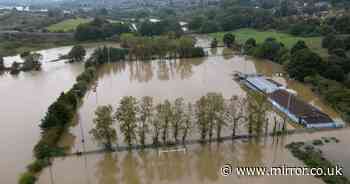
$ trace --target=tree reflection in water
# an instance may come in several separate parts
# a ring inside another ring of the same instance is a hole
[[[139,167],[140,166],[139,161],[135,155],[134,157],[134,153],[130,151],[126,153],[121,164],[121,169],[122,167],[121,174],[122,172],[121,180],[123,184],[137,184],[141,183],[139,173],[140,170]]]
[[[116,74],[125,72],[128,68],[129,78],[130,81],[136,81],[141,83],[144,82],[148,82],[153,79],[155,72],[158,80],[166,81],[178,77],[182,80],[188,79],[192,76],[194,72],[193,70],[193,66],[198,66],[202,64],[205,59],[203,58],[192,58],[190,59],[163,60],[147,61],[129,61],[107,64],[99,68],[98,73],[98,78],[102,78],[108,75]]]
[[[224,157],[223,158],[223,153],[219,144],[218,145],[214,144],[209,144],[205,145],[202,145],[197,149],[195,151],[197,159],[196,163],[196,168],[198,179],[199,181],[204,182],[207,180],[210,182],[213,182],[218,180],[220,176],[218,171],[220,171],[221,163]]]
[[[98,184],[116,184],[118,183],[117,176],[120,170],[118,167],[118,155],[113,153],[106,153],[103,155],[103,159],[99,160],[96,167],[97,169],[95,175],[98,181]]]
[[[140,168],[140,170],[144,172],[145,177],[145,183],[148,184],[152,184],[155,178],[156,174],[155,170],[155,166],[157,159],[158,158],[154,155],[156,154],[155,152],[157,151],[142,150],[138,152],[138,154],[142,163],[139,168]]]

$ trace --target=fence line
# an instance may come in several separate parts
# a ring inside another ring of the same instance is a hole
[[[205,140],[203,141],[199,139],[188,140],[184,142],[181,141],[181,142],[163,145],[161,144],[157,145],[153,144],[147,144],[143,146],[142,145],[122,146],[116,146],[112,147],[112,152],[121,152],[133,150],[139,150],[156,149],[159,151],[158,149],[163,148],[173,148],[177,146],[184,146],[184,148],[189,145],[203,144],[215,142],[221,142],[237,140],[246,139],[259,138],[259,137],[255,135],[243,134],[241,135],[237,135],[233,137],[231,136],[223,136],[219,141],[216,137],[210,140]],[[341,128],[324,128],[322,129],[302,129],[286,130],[281,136],[296,134],[305,134],[322,132],[331,131],[336,131],[340,129]],[[60,157],[77,156],[85,155],[103,153],[108,152],[108,150],[104,149],[97,149],[95,150],[90,150],[82,152],[70,153],[63,156],[57,156]],[[272,137],[277,136],[272,133],[268,133],[269,134],[267,136]],[[266,136],[260,136],[261,138]],[[346,128],[350,128],[350,127],[346,127]]]

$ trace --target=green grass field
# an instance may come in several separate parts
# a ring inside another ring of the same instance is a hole
[[[247,39],[252,38],[253,38],[259,43],[263,42],[266,38],[271,37],[275,38],[284,44],[285,44],[286,47],[290,48],[299,40],[303,40],[309,47],[311,49],[319,54],[323,57],[327,57],[328,55],[327,50],[322,48],[321,45],[322,37],[299,37],[288,34],[275,31],[258,31],[254,29],[239,29],[231,32],[236,36],[236,40],[241,44],[244,44]],[[223,36],[226,32],[217,32],[219,33],[214,33],[210,34],[211,37],[215,37],[216,38],[220,41],[222,40]]]
[[[65,32],[74,31],[78,25],[85,23],[87,23],[91,21],[90,19],[78,18],[74,19],[71,19],[65,20],[61,22],[51,25],[48,28],[47,26],[48,31],[53,32],[61,32],[61,31]]]

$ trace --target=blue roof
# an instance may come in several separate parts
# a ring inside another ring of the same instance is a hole
[[[264,77],[260,76],[256,76],[254,77],[247,77],[247,82],[248,82],[252,85],[259,90],[263,92],[270,93],[271,93],[279,89],[279,85],[278,87],[277,84],[272,82],[268,80]]]

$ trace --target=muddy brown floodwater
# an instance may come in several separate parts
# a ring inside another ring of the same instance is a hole
[[[0,153],[1,157],[0,162],[0,183],[5,184],[12,184],[16,183],[20,174],[25,170],[25,166],[33,160],[32,155],[32,150],[35,143],[39,140],[40,130],[38,126],[48,107],[59,95],[62,91],[70,89],[74,83],[76,76],[80,74],[83,70],[83,64],[65,64],[63,60],[56,62],[49,61],[57,59],[60,54],[67,54],[71,48],[71,46],[66,47],[62,47],[39,51],[37,51],[43,55],[42,70],[37,72],[22,72],[16,76],[8,74],[4,74],[0,75]],[[20,56],[4,57],[6,65],[9,66],[14,61],[21,62]],[[93,49],[99,44],[90,44],[85,46],[87,47],[87,54],[91,54]]]
[[[297,160],[282,146],[289,140],[275,144],[270,139],[259,143],[235,142],[226,142],[219,145],[215,144],[203,146],[197,145],[189,146],[186,153],[165,153],[159,156],[157,150],[148,150],[144,152],[101,154],[95,154],[79,157],[74,156],[56,159],[52,167],[45,170],[39,178],[39,184],[59,183],[64,184],[74,184],[157,183],[231,183],[236,180],[242,183],[296,183],[323,183],[318,179],[311,177],[294,177],[289,179],[285,177],[254,177],[250,178],[222,177],[219,172],[219,167],[225,163],[230,163],[234,165],[249,164],[253,165],[257,164],[272,165],[286,162],[297,165],[303,165]],[[157,100],[172,99],[182,96],[188,101],[195,100],[209,92],[221,92],[227,98],[233,95],[245,95],[244,91],[232,79],[232,71],[254,72],[263,73],[288,84],[298,92],[299,96],[316,105],[334,117],[339,117],[333,110],[325,105],[304,85],[291,81],[286,81],[282,78],[274,77],[274,74],[283,71],[280,66],[270,62],[258,61],[247,57],[235,55],[224,56],[212,56],[207,58],[171,61],[162,61],[123,63],[113,64],[104,66],[99,72],[98,86],[96,92],[90,91],[86,96],[83,104],[79,111],[77,121],[61,141],[62,145],[70,146],[71,153],[82,149],[81,139],[84,134],[86,142],[86,149],[95,149],[99,146],[93,142],[88,132],[92,125],[93,114],[98,105],[111,104],[115,107],[122,96],[129,95],[140,97],[147,95],[152,96]],[[59,95],[63,91],[69,89],[83,69],[83,64],[64,64],[64,61],[54,62],[49,62],[56,59],[61,54],[66,54],[72,47],[60,47],[39,51],[43,56],[43,70],[39,72],[23,72],[16,76],[6,74],[0,75],[0,166],[0,183],[11,184],[17,182],[19,174],[25,170],[25,166],[32,161],[32,149],[41,134],[38,126],[48,107]],[[339,163],[344,163],[344,167],[350,168],[350,161],[341,153],[350,153],[347,149],[347,130],[341,130],[341,143],[324,147],[327,157]],[[13,61],[21,61],[19,56],[5,57],[5,65],[10,66]],[[215,49],[208,52],[212,54],[231,53],[228,49]],[[301,140],[322,135],[315,134],[296,137]],[[199,45],[211,43],[205,38],[200,38]],[[101,44],[88,45],[88,55],[92,52],[93,48]],[[338,135],[337,131],[329,134]]]
[[[78,184],[114,184],[118,183],[129,184],[146,183],[144,184],[189,183],[199,184],[206,183],[283,183],[317,184],[324,182],[311,176],[289,177],[285,176],[269,177],[240,177],[234,176],[224,177],[220,175],[220,167],[228,162],[234,166],[279,166],[284,163],[290,166],[303,166],[302,162],[293,157],[289,151],[284,148],[285,144],[291,141],[300,139],[305,140],[313,137],[308,134],[302,134],[284,138],[278,141],[270,139],[263,139],[259,142],[248,142],[244,141],[226,142],[219,144],[214,143],[210,145],[189,145],[186,152],[160,153],[156,150],[110,153],[92,154],[81,156],[71,156],[64,158],[56,158],[52,166],[44,171],[38,180],[40,184],[56,183],[65,184],[73,183]],[[122,62],[103,66],[99,71],[96,91],[91,91],[85,96],[84,101],[77,115],[77,121],[61,141],[61,145],[70,147],[69,152],[89,150],[95,150],[100,148],[93,140],[89,132],[93,125],[94,112],[98,106],[110,104],[115,107],[123,96],[133,96],[137,97],[152,96],[158,101],[166,99],[173,100],[178,97],[183,97],[188,101],[193,101],[209,92],[221,92],[226,99],[234,95],[245,96],[245,91],[232,78],[231,74],[235,71],[254,73],[256,72],[268,75],[290,86],[297,91],[300,96],[306,100],[315,104],[326,112],[331,112],[333,117],[339,117],[334,111],[322,103],[320,99],[316,96],[306,87],[300,84],[296,85],[279,77],[275,77],[275,73],[283,72],[282,68],[274,63],[256,60],[244,56],[235,55],[211,56],[205,58],[170,61]],[[217,49],[208,52],[216,54],[231,53],[227,50]],[[208,43],[203,39],[200,43]],[[84,138],[84,144],[80,141]]]

